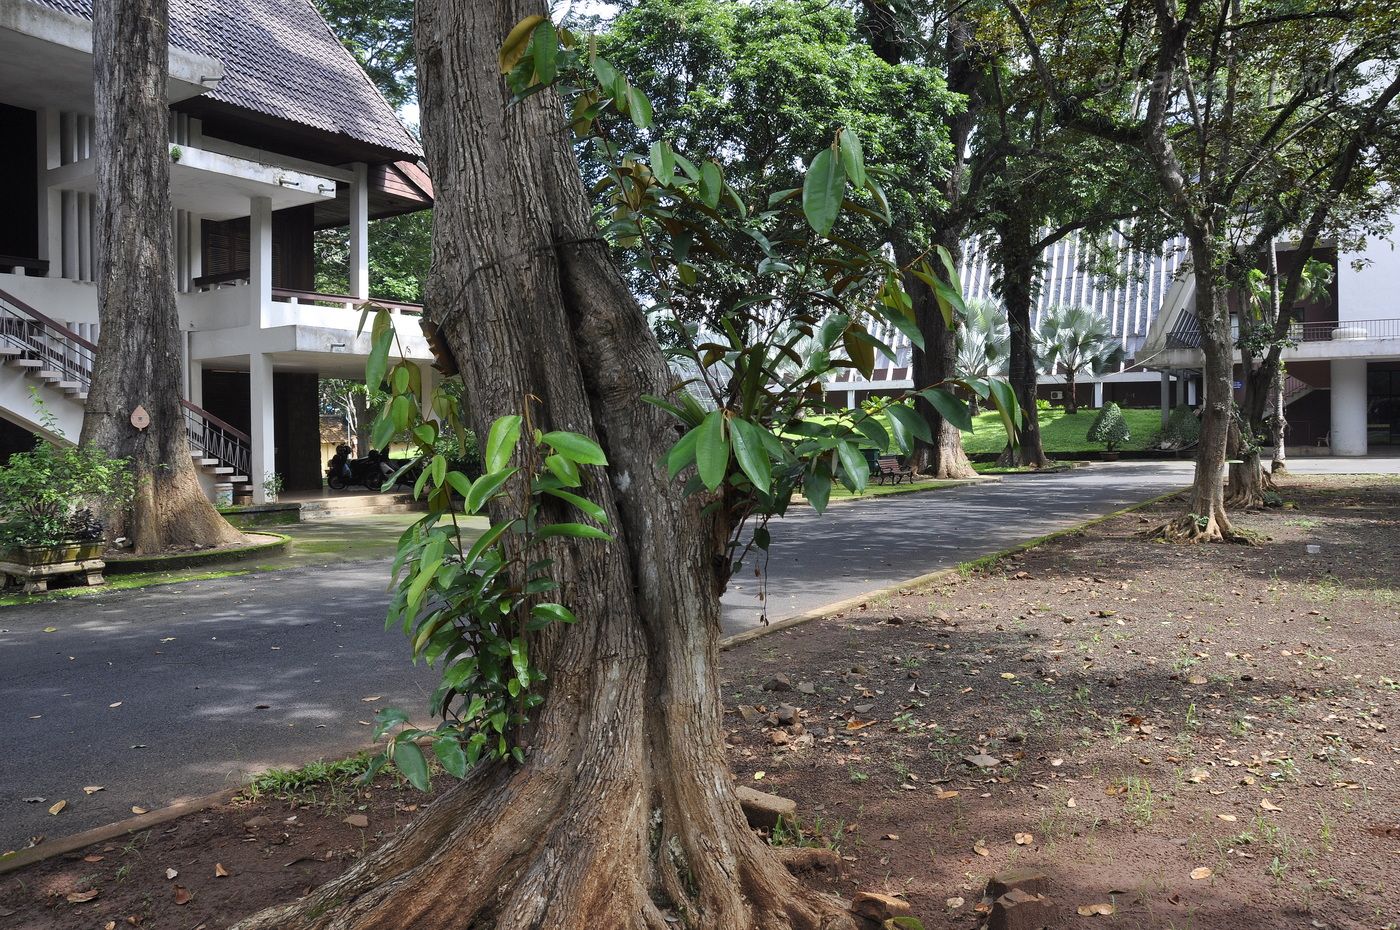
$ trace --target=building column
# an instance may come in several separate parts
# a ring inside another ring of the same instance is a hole
[[[1104,405],[1104,384],[1101,380],[1092,382],[1092,407],[1101,409]]]
[[[267,197],[252,197],[250,201],[250,232],[249,247],[250,323],[255,329],[264,326],[264,306],[271,299],[272,277],[272,239],[271,200]]]
[[[1332,455],[1349,456],[1365,456],[1368,450],[1367,419],[1367,361],[1355,359],[1333,359],[1331,363],[1331,418],[1330,447]]]
[[[252,353],[249,357],[251,463],[249,478],[252,487],[254,504],[268,503],[264,482],[276,473],[274,417],[274,385],[272,357],[264,353]]]
[[[1169,371],[1163,370],[1161,373],[1160,404],[1161,427],[1165,428],[1168,424],[1171,406],[1171,376]]]
[[[856,393],[853,389],[846,392],[847,396],[846,404],[848,409],[857,409],[856,400]]]
[[[349,294],[361,301],[369,297],[368,226],[368,166],[361,161],[352,165],[354,175],[349,191],[349,247],[348,266]]]
[[[1176,379],[1176,406],[1184,406],[1186,403],[1186,376],[1178,375]]]
[[[1197,391],[1197,386],[1194,379],[1187,375],[1186,380],[1187,404],[1192,407],[1198,406]]]
[[[187,351],[187,393],[189,402],[198,407],[203,407],[203,369],[202,362],[188,357],[188,347]]]
[[[38,169],[38,222],[37,239],[39,258],[49,262],[47,277],[60,277],[62,272],[62,192],[48,186],[47,171],[61,166],[61,129],[58,110],[51,108],[42,108],[37,113],[36,161]]]

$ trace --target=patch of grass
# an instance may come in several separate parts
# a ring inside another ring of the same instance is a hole
[[[369,756],[363,752],[349,758],[336,760],[318,760],[294,769],[271,769],[256,776],[244,791],[244,795],[252,801],[267,796],[288,799],[315,799],[318,791],[327,791],[334,794],[358,781],[369,767]]]
[[[1085,436],[1098,413],[1097,409],[1082,408],[1073,417],[1058,407],[1038,412],[1044,452],[1050,455],[1102,450],[1101,444],[1090,442]],[[974,431],[962,435],[964,448],[969,454],[1000,453],[1006,444],[1006,432],[996,411],[986,411],[973,418]],[[1161,430],[1161,416],[1159,408],[1123,408],[1123,413],[1131,432],[1131,439],[1119,446],[1122,451],[1140,451],[1148,448]]]

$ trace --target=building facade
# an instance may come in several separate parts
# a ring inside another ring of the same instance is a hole
[[[369,297],[369,220],[430,208],[433,195],[418,143],[308,0],[172,0],[169,85],[172,224],[177,301],[184,339],[185,408],[192,446],[210,488],[231,484],[261,502],[266,480],[276,473],[287,489],[320,488],[318,379],[328,377],[362,378],[370,341],[358,332],[362,308]],[[0,132],[9,143],[0,154],[7,181],[0,200],[0,417],[26,430],[45,431],[29,393],[35,383],[66,439],[77,438],[98,335],[95,226],[96,190],[91,0],[8,0],[0,5]],[[348,292],[316,294],[313,242],[318,229],[349,228]],[[417,305],[389,304],[405,354],[433,377]]]

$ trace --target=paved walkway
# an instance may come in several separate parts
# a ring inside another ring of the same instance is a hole
[[[133,806],[152,809],[239,783],[248,773],[270,765],[294,764],[366,746],[374,709],[391,703],[419,713],[436,675],[407,661],[406,644],[398,631],[384,631],[386,561],[398,519],[382,519],[382,550],[366,539],[345,558],[326,550],[315,564],[249,576],[213,579],[0,609],[0,730],[8,736],[8,750],[0,755],[0,851],[25,846],[32,835],[62,836],[128,816]],[[773,620],[964,560],[1181,486],[1190,478],[1190,463],[1126,463],[1042,476],[1013,476],[999,483],[842,504],[823,517],[798,515],[775,524],[769,613]],[[726,595],[726,629],[738,630],[759,622],[751,576]],[[1400,471],[1400,460],[1367,460],[1363,468],[1329,462],[1317,467],[1334,470]],[[57,817],[46,812],[59,799],[68,805]],[[1297,462],[1294,471],[1315,470],[1311,463]],[[83,787],[101,785],[104,790],[85,796]]]

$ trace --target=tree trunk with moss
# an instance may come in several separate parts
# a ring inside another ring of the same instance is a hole
[[[131,462],[136,492],[129,513],[108,515],[109,531],[132,539],[135,552],[147,555],[171,548],[206,547],[235,543],[243,538],[214,508],[201,486],[191,455],[181,401],[182,335],[176,307],[172,263],[169,180],[167,83],[168,61],[168,5],[166,0],[99,0],[94,6],[94,69],[96,106],[98,289],[100,335],[93,378],[86,403],[81,441]],[[140,406],[150,415],[150,425],[141,430],[132,423],[132,413]]]
[[[544,91],[514,105],[496,69],[497,47],[517,21],[545,7],[517,0],[427,0],[418,4],[416,33],[425,144],[436,187],[434,258],[425,304],[460,362],[472,425],[483,436],[494,419],[529,405],[537,428],[576,431],[596,438],[610,459],[606,472],[590,467],[582,494],[606,508],[615,537],[611,543],[577,540],[551,542],[562,597],[579,619],[531,645],[531,653],[547,675],[548,691],[528,734],[524,764],[484,763],[382,847],[307,897],[240,923],[241,930],[468,930],[486,928],[770,930],[855,927],[841,900],[804,887],[744,821],[724,754],[717,659],[720,624],[718,570],[704,495],[686,498],[661,461],[680,433],[673,418],[640,400],[643,394],[664,394],[676,383],[645,319],[595,229],[556,94]]]

